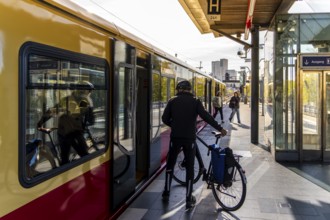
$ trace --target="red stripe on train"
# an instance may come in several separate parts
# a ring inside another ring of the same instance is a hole
[[[109,199],[110,194],[109,191],[110,186],[109,177],[109,162],[107,162],[98,167],[91,170],[84,174],[38,198],[10,213],[2,217],[2,220],[16,220],[21,219],[30,220],[57,220],[61,219],[66,220],[84,219],[93,220],[104,219],[108,217],[110,208]],[[65,179],[65,174],[61,176]]]

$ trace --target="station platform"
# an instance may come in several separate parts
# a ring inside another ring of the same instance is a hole
[[[172,180],[171,194],[169,202],[163,202],[161,195],[164,187],[165,177],[165,171],[155,179],[150,185],[129,207],[118,219],[121,220],[156,220],[160,219],[173,220],[185,220],[238,219],[251,220],[259,219],[282,220],[306,220],[310,219],[317,220],[330,220],[330,164],[305,164],[302,166],[298,164],[288,164],[275,162],[267,147],[260,144],[256,145],[250,143],[250,111],[249,104],[240,104],[241,124],[238,124],[236,116],[231,124],[228,119],[231,110],[226,106],[224,108],[225,123],[223,125],[228,131],[228,135],[221,140],[221,145],[231,147],[235,153],[243,156],[240,163],[245,171],[247,178],[247,194],[245,202],[241,208],[234,212],[226,212],[222,210],[213,197],[212,190],[207,188],[206,183],[200,179],[194,186],[194,194],[197,200],[196,207],[192,210],[186,210],[185,205],[185,198],[186,188]],[[199,135],[208,143],[214,143],[214,138],[211,132],[213,128],[207,125]],[[198,144],[205,164],[208,164],[210,157],[207,156],[207,150],[202,144]],[[262,115],[259,119],[259,142],[262,143],[263,136]],[[219,113],[216,119],[220,121]]]

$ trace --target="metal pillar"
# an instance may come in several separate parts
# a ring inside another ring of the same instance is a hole
[[[260,27],[256,26],[251,30],[252,36],[252,44],[251,59],[252,57],[251,64],[251,143],[256,144],[260,143],[259,142],[259,28]]]

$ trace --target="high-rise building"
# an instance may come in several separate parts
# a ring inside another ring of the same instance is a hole
[[[220,75],[220,61],[212,61],[212,75],[213,77],[218,79],[221,80]]]
[[[226,72],[228,69],[228,60],[226,59],[220,59],[220,61],[212,61],[212,75],[216,78],[220,80],[225,80],[225,76]]]
[[[221,69],[220,74],[221,76],[221,80],[224,80],[225,79],[225,75],[228,69],[228,59],[220,59],[220,65]]]

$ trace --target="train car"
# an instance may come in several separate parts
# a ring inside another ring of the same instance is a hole
[[[0,100],[2,104],[0,111],[0,156],[0,216],[1,220],[22,219],[42,220],[47,219],[115,219],[136,197],[165,167],[169,136],[169,129],[161,121],[161,116],[169,98],[175,95],[175,86],[178,81],[186,79],[193,83],[196,95],[202,99],[206,108],[210,109],[210,97],[221,87],[220,83],[183,62],[113,24],[66,0],[0,0],[1,19],[0,24]]]

